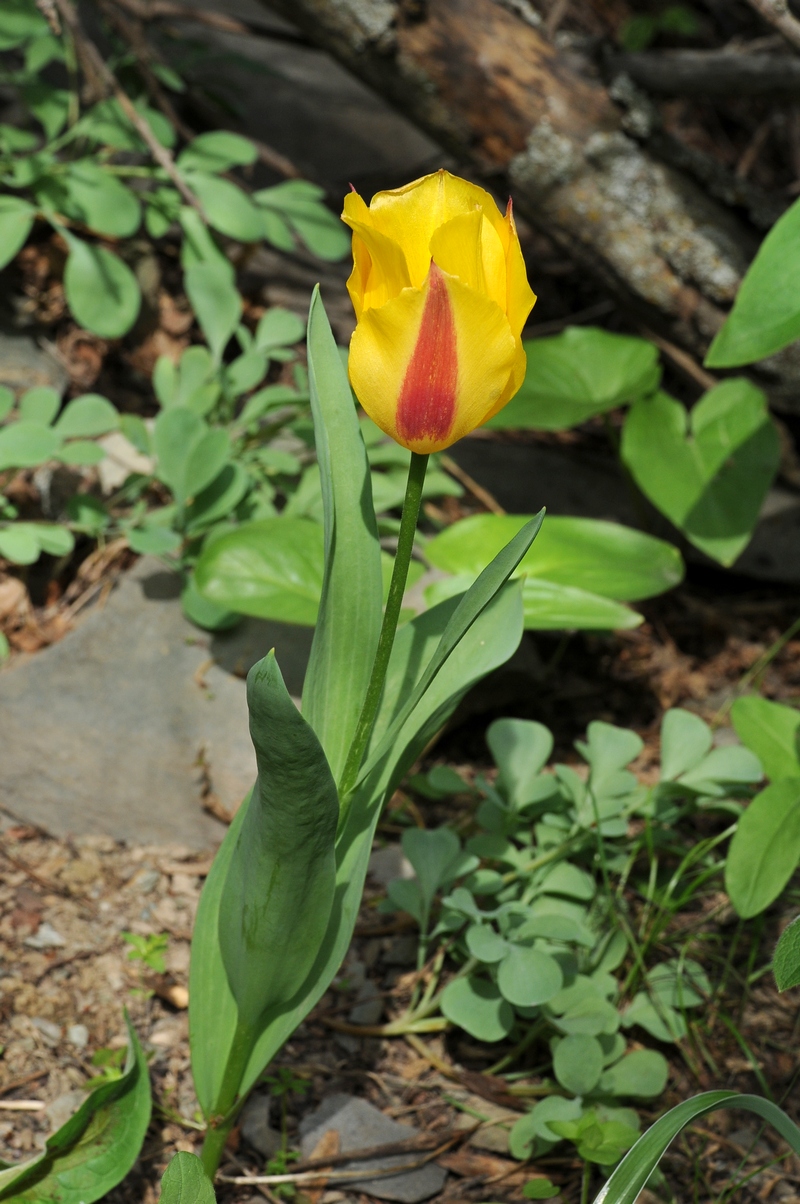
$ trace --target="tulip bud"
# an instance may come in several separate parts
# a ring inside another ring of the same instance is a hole
[[[350,345],[349,368],[351,384],[364,410],[388,435],[415,453],[441,451],[495,415],[518,390],[525,376],[526,359],[521,340],[522,329],[536,298],[530,289],[510,204],[504,217],[487,191],[442,170],[396,190],[378,193],[368,207],[355,191],[346,196],[342,218],[353,230],[353,270],[347,284],[358,322]]]

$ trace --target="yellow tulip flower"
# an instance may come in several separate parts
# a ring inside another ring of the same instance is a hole
[[[536,298],[529,285],[510,203],[504,217],[489,192],[442,169],[396,190],[377,193],[368,207],[355,190],[346,197],[342,219],[353,230],[353,270],[347,284],[358,322],[350,344],[349,369],[351,383],[364,410],[388,435],[415,453],[428,453],[442,450],[495,415],[521,387],[527,365],[520,334]]]

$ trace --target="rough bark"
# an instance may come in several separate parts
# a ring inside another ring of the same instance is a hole
[[[260,0],[291,22],[455,154],[471,160],[477,171],[508,187],[520,212],[578,258],[639,316],[699,356],[720,326],[759,238],[747,222],[713,199],[686,174],[656,158],[637,138],[636,114],[618,108],[591,64],[576,55],[558,51],[525,15],[519,0]],[[767,365],[777,403],[790,407],[800,368],[786,353]]]
[[[613,70],[627,73],[633,81],[651,92],[669,95],[718,97],[741,96],[800,97],[800,58],[787,54],[748,54],[725,51],[708,51],[680,50],[618,54],[610,58],[609,65]]]

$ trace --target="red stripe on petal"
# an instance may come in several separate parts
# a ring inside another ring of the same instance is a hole
[[[397,415],[397,431],[404,442],[446,439],[450,432],[455,416],[458,370],[456,332],[451,302],[443,274],[433,262],[429,272],[428,291],[417,341],[408,366],[400,393]]]

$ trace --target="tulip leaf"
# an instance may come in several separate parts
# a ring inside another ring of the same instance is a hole
[[[271,1059],[328,988],[348,949],[360,906],[374,834],[384,801],[433,735],[444,724],[468,689],[514,654],[522,634],[522,606],[519,586],[510,582],[487,605],[453,651],[392,744],[391,749],[356,790],[336,841],[336,895],[326,934],[316,960],[292,1007],[270,1021],[256,1045],[240,1088],[241,1094],[247,1093]],[[190,1028],[196,1091],[204,1112],[211,1116],[221,1083],[228,1046],[236,1023],[236,1006],[227,981],[219,945],[218,920],[222,886],[250,802],[245,799],[226,834],[201,895],[194,931],[190,976]],[[454,599],[420,615],[400,629],[394,646],[376,732],[384,731],[399,705],[398,690],[409,691],[433,654],[458,603]]]
[[[196,1155],[182,1151],[174,1155],[162,1178],[159,1204],[216,1204],[216,1198],[212,1184],[206,1174],[201,1161]]]
[[[704,1115],[716,1110],[733,1109],[751,1112],[772,1124],[797,1154],[800,1154],[800,1130],[777,1105],[761,1097],[726,1091],[714,1091],[700,1094],[679,1104],[657,1120],[636,1142],[606,1181],[595,1199],[594,1204],[634,1204],[673,1140],[688,1126]]]
[[[669,543],[616,523],[585,518],[548,516],[533,545],[520,562],[515,575],[525,575],[532,586],[536,579],[620,601],[633,601],[659,594],[679,583],[683,576],[683,563],[679,552]],[[446,528],[426,544],[425,556],[435,567],[454,574],[478,574],[525,524],[531,516],[482,514],[471,516]],[[536,618],[537,595],[532,591],[529,618]],[[538,605],[545,607],[546,593]]]
[[[731,565],[749,542],[760,508],[777,470],[780,453],[778,433],[769,415],[764,394],[744,378],[730,378],[708,391],[690,412],[679,402],[662,392],[636,403],[627,414],[622,441],[622,458],[645,495],[695,546],[724,565]]]
[[[767,777],[774,781],[787,777],[800,777],[800,710],[754,696],[747,696],[736,700],[730,713],[735,730],[742,742],[759,757]]]
[[[311,302],[308,335],[309,380],[323,503],[325,546],[325,562],[320,609],[303,694],[303,712],[320,738],[337,781],[343,769],[369,681],[382,618],[382,586],[380,552],[368,460],[347,376],[317,288]]]
[[[270,1014],[284,1007],[305,980],[325,934],[332,905],[336,873],[334,842],[340,808],[336,786],[317,736],[298,711],[285,686],[273,651],[250,670],[247,685],[250,732],[256,752],[258,778],[233,850],[220,901],[219,936],[227,978],[237,1005],[239,1025],[247,1029],[253,1042]]]
[[[800,861],[800,777],[788,777],[772,783],[757,795],[742,814],[730,844],[725,870],[725,886],[734,908],[741,917],[747,919],[757,915],[773,902],[783,890]]]
[[[647,340],[612,333],[593,327],[568,327],[563,333],[553,337],[526,341],[527,371],[525,380],[516,395],[486,426],[501,429],[567,429],[593,416],[648,395],[657,388],[660,378],[657,348]]]
[[[236,612],[261,618],[311,626],[316,622],[324,577],[324,534],[319,525],[306,519],[281,516],[250,522],[213,540],[204,550],[196,566],[195,580],[198,591],[210,601]],[[169,410],[168,414],[188,411]]]
[[[129,1047],[123,1076],[95,1088],[69,1120],[55,1133],[48,1138],[44,1152],[24,1164],[0,1164],[0,1199],[20,1204],[91,1204],[105,1196],[125,1177],[138,1156],[150,1120],[151,1100],[147,1063],[135,1033],[128,1021]]]
[[[545,513],[543,509],[538,515],[526,522],[524,526],[496,556],[461,597],[446,626],[436,650],[410,694],[405,700],[380,743],[373,746],[360,774],[360,782],[389,750],[393,741],[424,695],[443,665],[476,619],[511,577],[541,528]]]

